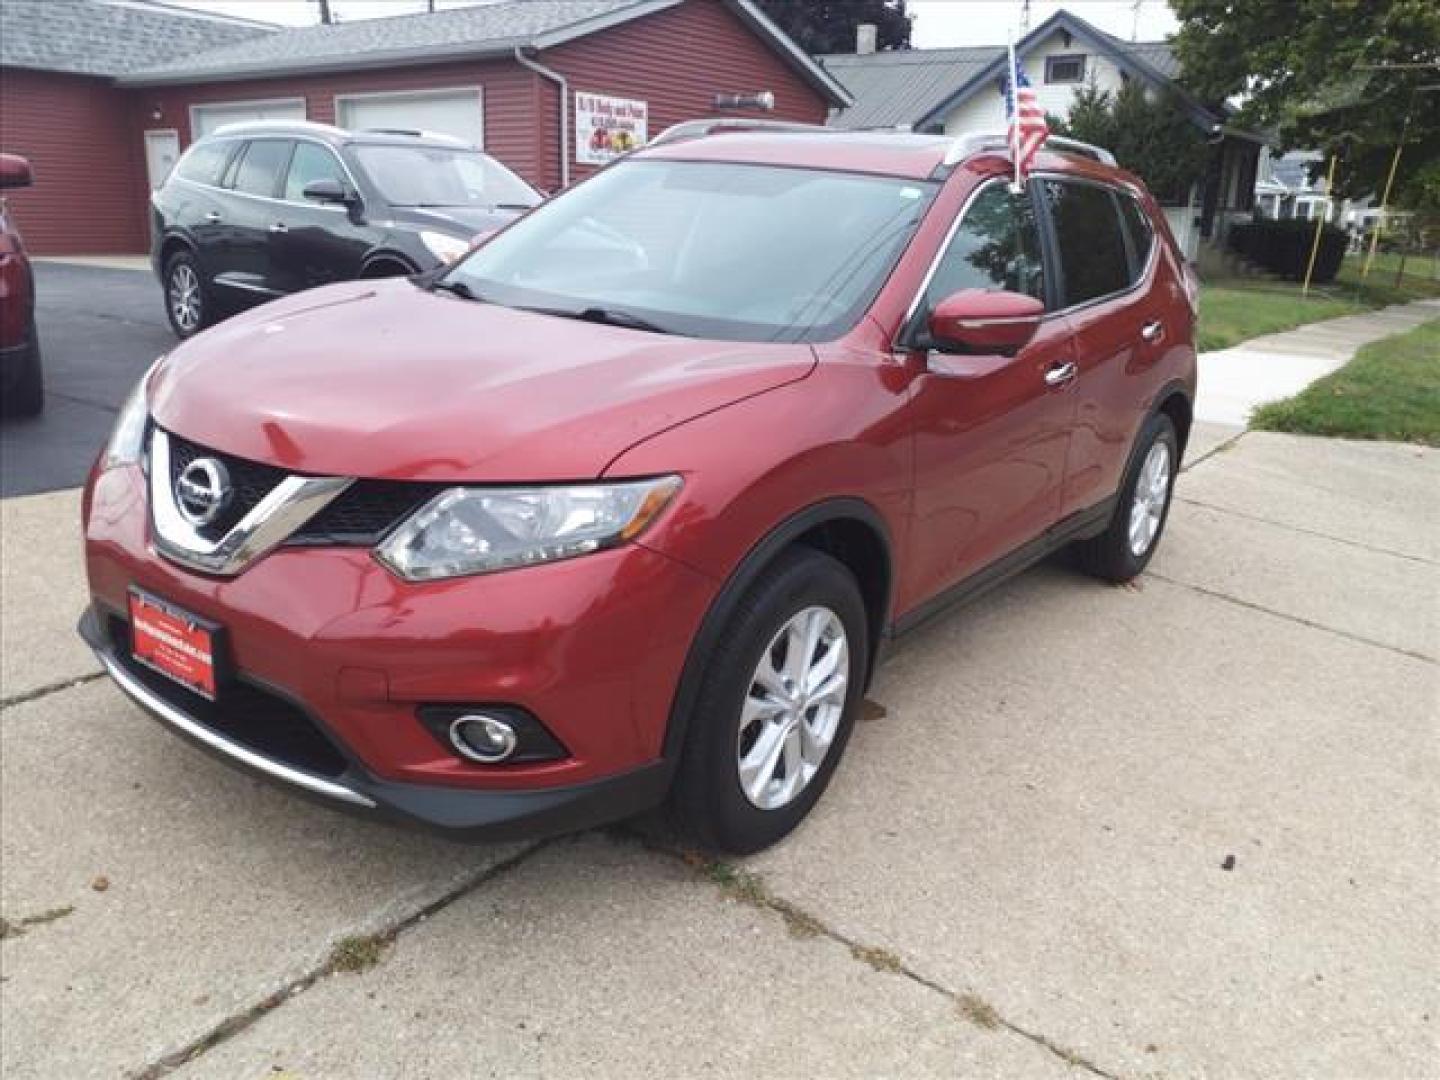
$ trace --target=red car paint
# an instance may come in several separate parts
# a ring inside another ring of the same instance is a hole
[[[17,349],[27,344],[34,299],[31,272],[25,247],[16,222],[7,207],[4,199],[0,196],[0,350]],[[0,190],[28,185],[31,181],[29,165],[25,160],[14,155],[0,154]]]
[[[1164,403],[1187,411],[1195,383],[1192,310],[1181,260],[1154,201],[1125,173],[1067,155],[1042,153],[1036,169],[1126,187],[1146,206],[1159,248],[1138,288],[1109,301],[1048,316],[1018,356],[942,354],[896,348],[897,337],[957,214],[982,181],[1009,173],[1003,155],[976,155],[953,169],[867,312],[841,338],[821,344],[756,344],[671,337],[458,301],[397,280],[343,284],[291,297],[227,322],[178,348],[150,385],[150,412],[156,425],[218,451],[300,472],[408,480],[502,483],[682,475],[683,491],[638,542],[568,561],[422,584],[399,580],[362,547],[281,547],[233,578],[206,577],[165,560],[152,547],[144,475],[133,465],[92,471],[84,499],[87,570],[97,610],[122,612],[132,585],[226,627],[235,668],[305,704],[376,778],[482,792],[551,790],[631,773],[672,755],[672,707],[702,621],[744,560],[794,517],[817,505],[858,506],[888,553],[891,575],[872,589],[876,628],[892,629],[1065,518],[1114,496],[1143,420]],[[747,133],[678,144],[642,154],[685,159],[769,163],[925,178],[941,164],[944,140],[876,134],[797,136]],[[533,711],[570,751],[562,761],[485,767],[455,756],[416,721],[417,706],[431,702],[509,702]],[[1064,361],[1078,364],[1079,377],[1056,389],[1044,388],[1043,372]],[[1139,324],[1160,319],[1164,339],[1143,343]]]

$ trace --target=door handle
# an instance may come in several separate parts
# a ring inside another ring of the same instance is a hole
[[[1147,343],[1153,344],[1159,342],[1164,336],[1164,324],[1159,320],[1153,320],[1144,324],[1141,330],[1141,337]]]
[[[1048,387],[1057,387],[1063,385],[1076,377],[1077,367],[1074,362],[1066,362],[1047,369],[1044,375],[1044,380]]]
[[[209,223],[216,223],[221,220],[222,216],[219,212],[211,210],[204,215],[204,220]]]
[[[270,233],[281,234],[288,232],[288,227],[286,223],[282,221],[277,221],[270,226]]]

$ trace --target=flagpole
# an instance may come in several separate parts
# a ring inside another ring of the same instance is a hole
[[[1021,176],[1020,143],[1019,135],[1020,127],[1020,105],[1018,97],[1018,69],[1014,44],[1013,31],[1009,36],[1007,41],[1009,65],[1008,87],[1010,114],[1010,125],[1008,135],[1014,166],[1014,177],[1011,190],[1017,194],[1024,190]]]

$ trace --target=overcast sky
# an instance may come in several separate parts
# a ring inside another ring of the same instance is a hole
[[[1022,0],[909,0],[908,8],[916,17],[912,43],[917,47],[1005,44],[1009,33],[1019,33]],[[1071,0],[1063,4],[1049,0],[1031,0],[1030,26],[1034,27],[1062,6],[1109,32],[1129,41],[1137,24],[1135,0]],[[280,23],[303,25],[318,21],[316,0],[169,0],[186,6]],[[426,0],[331,0],[332,9],[341,21],[424,11]],[[1157,40],[1176,30],[1177,24],[1165,0],[1139,0],[1138,40]],[[463,6],[476,0],[438,0],[439,8]]]

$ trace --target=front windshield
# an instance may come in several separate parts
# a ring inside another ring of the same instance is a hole
[[[375,186],[390,204],[403,207],[504,207],[527,208],[541,202],[541,196],[524,181],[495,160],[477,151],[445,147],[377,144],[354,146],[355,156]]]
[[[686,335],[748,341],[815,341],[832,339],[853,325],[880,287],[927,208],[935,187],[927,182],[808,169],[741,164],[635,159],[613,166],[510,226],[447,274],[448,284],[490,302],[573,315],[615,313],[655,329]]]

